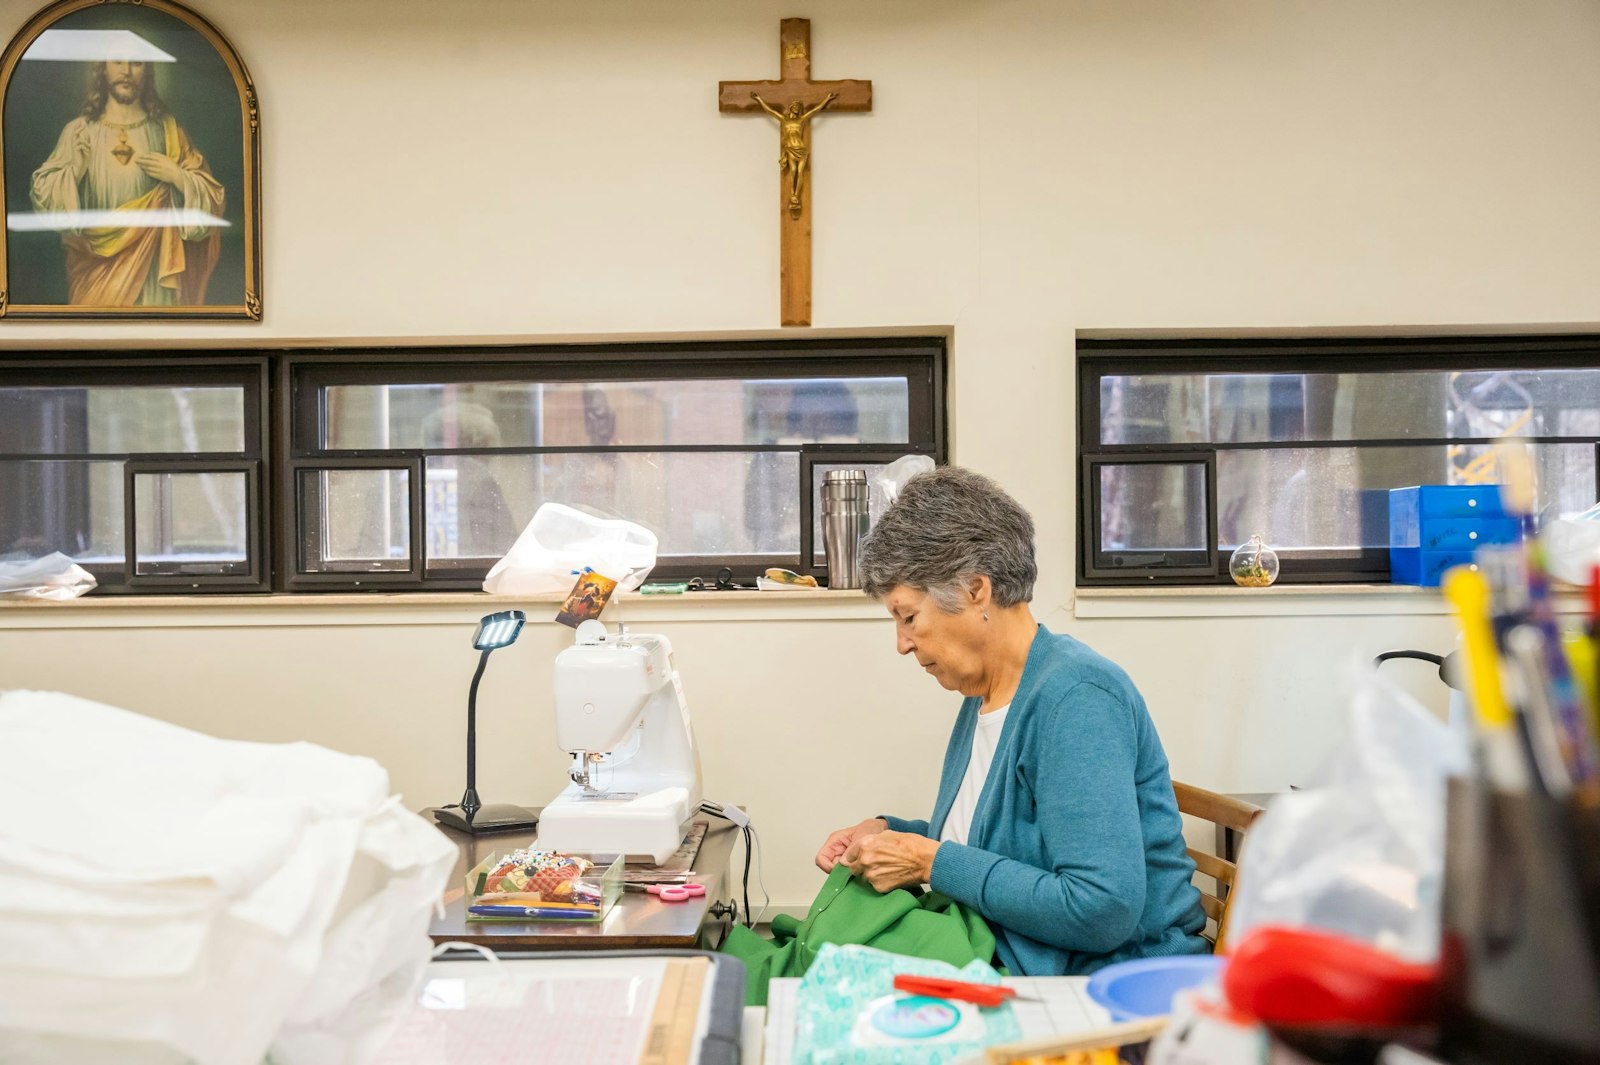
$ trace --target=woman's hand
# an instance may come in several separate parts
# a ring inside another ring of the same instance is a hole
[[[931,878],[932,865],[940,842],[914,833],[883,831],[859,838],[849,846],[841,860],[851,871],[881,893],[897,888],[925,883]]]
[[[886,832],[888,828],[887,822],[881,818],[874,817],[863,821],[855,825],[831,833],[814,859],[818,867],[825,873],[830,873],[849,847],[858,840],[874,834]]]

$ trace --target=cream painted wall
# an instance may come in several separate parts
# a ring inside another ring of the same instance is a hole
[[[824,117],[816,127],[815,325],[825,330],[951,329],[954,458],[1000,478],[1037,517],[1041,563],[1038,614],[1123,662],[1146,693],[1178,776],[1225,790],[1270,790],[1304,777],[1337,732],[1336,676],[1344,659],[1396,645],[1443,647],[1450,626],[1404,594],[1339,601],[1284,596],[1235,617],[1237,598],[1142,607],[1073,601],[1073,339],[1076,330],[1436,330],[1591,327],[1600,322],[1600,7],[1587,0],[1351,0],[815,2],[803,11],[760,0],[439,3],[419,0],[208,0],[202,8],[237,45],[257,80],[264,119],[266,318],[260,325],[3,324],[0,345],[165,343],[256,344],[351,338],[526,338],[763,332],[777,322],[774,135],[767,122],[716,113],[715,81],[772,76],[778,18],[812,17],[815,76],[873,78],[873,115]],[[470,606],[387,605],[369,608],[72,610],[0,610],[0,686],[62,688],[233,737],[312,740],[379,758],[414,805],[456,796]],[[803,903],[819,880],[808,858],[827,828],[881,809],[916,812],[929,806],[952,702],[891,652],[890,627],[865,605],[830,604],[775,618],[690,605],[634,606],[642,621],[672,636],[691,696],[711,793],[748,803],[765,833],[768,884],[779,903]],[[485,701],[484,790],[497,799],[539,801],[561,773],[541,698],[561,631],[540,625],[491,669]],[[35,4],[0,0],[0,29],[20,26]]]
[[[377,758],[413,807],[456,801],[460,794],[465,691],[476,660],[467,640],[486,605],[314,606],[287,608],[234,602],[224,607],[71,605],[0,608],[0,685],[69,691],[224,736],[263,741],[306,740]],[[809,860],[827,830],[884,811],[924,817],[931,804],[955,703],[909,662],[892,656],[893,629],[874,604],[849,596],[844,603],[733,605],[715,602],[627,600],[618,616],[636,631],[659,631],[671,637],[693,715],[709,796],[745,803],[764,839],[766,882],[776,903],[804,906],[821,879]],[[1203,615],[1079,620],[1061,609],[1042,615],[1050,627],[1071,632],[1127,666],[1147,698],[1177,777],[1226,790],[1273,791],[1299,781],[1338,735],[1337,679],[1352,659],[1395,646],[1441,647],[1450,639],[1447,618],[1404,612],[1432,606],[1404,595],[1380,595],[1339,603],[1279,596],[1243,616],[1203,616],[1241,607],[1238,599],[1179,607]],[[516,645],[493,656],[480,693],[479,789],[485,800],[543,804],[564,782],[565,758],[555,745],[548,705],[552,660],[571,635],[549,622],[530,625]],[[1426,692],[1427,667],[1387,667]],[[553,615],[554,603],[528,606],[535,617]]]

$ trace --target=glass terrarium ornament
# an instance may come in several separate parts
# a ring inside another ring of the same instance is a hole
[[[1229,564],[1230,575],[1236,584],[1246,587],[1267,587],[1274,583],[1279,573],[1279,560],[1276,551],[1265,544],[1261,535],[1257,533],[1232,553]]]

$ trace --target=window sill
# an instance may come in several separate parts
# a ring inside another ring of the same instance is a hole
[[[1351,585],[1288,585],[1265,588],[1248,588],[1223,586],[1104,588],[1077,588],[1072,611],[1079,619],[1148,618],[1376,616],[1442,616],[1454,613],[1437,589],[1398,585]],[[1557,593],[1558,613],[1582,613],[1584,603],[1578,590],[1563,590]]]
[[[0,629],[119,628],[224,628],[472,624],[486,613],[513,607],[527,610],[532,624],[555,624],[554,615],[563,595],[501,596],[470,592],[393,594],[126,596],[88,596],[62,602],[0,598]],[[702,592],[656,596],[626,595],[613,600],[602,617],[610,625],[648,626],[654,622],[794,621],[884,619],[883,607],[858,590],[782,592]]]

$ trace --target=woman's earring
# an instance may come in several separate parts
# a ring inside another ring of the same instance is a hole
[[[986,623],[989,619],[988,615],[987,612],[982,612],[982,618]]]

